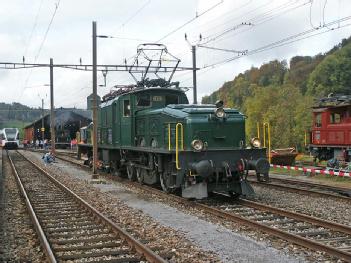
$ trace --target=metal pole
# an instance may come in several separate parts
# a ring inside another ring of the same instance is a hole
[[[96,21],[93,21],[92,26],[92,57],[93,62],[92,63],[93,93],[93,103],[92,107],[93,113],[93,174],[92,178],[97,178],[97,174],[96,165],[98,158],[97,159],[98,154],[97,147],[97,42],[96,25]]]
[[[51,142],[51,151],[54,156],[55,156],[55,140],[56,142],[55,135],[55,118],[54,105],[54,101],[53,76],[53,60],[54,59],[50,58],[50,124]]]
[[[193,104],[197,104],[197,87],[196,70],[196,46],[194,45],[192,45],[192,52],[193,68]]]
[[[43,143],[42,145],[44,146],[45,128],[44,130],[44,99],[42,99],[42,129],[41,127],[42,135],[42,143]]]

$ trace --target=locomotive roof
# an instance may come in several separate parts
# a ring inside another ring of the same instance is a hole
[[[209,110],[213,111],[213,109],[217,108],[216,105],[212,104],[171,104],[166,106],[169,108],[182,110],[183,112],[192,113],[196,113],[196,112],[200,113],[205,112]],[[224,108],[225,112],[230,113],[238,113],[240,112],[236,109],[228,108]]]
[[[351,105],[351,95],[336,95],[330,94],[328,97],[322,98],[317,101],[316,105],[315,105],[311,108],[315,109],[328,108],[333,108],[349,106]]]
[[[186,92],[181,88],[171,87],[135,87],[137,88],[127,90],[125,91],[120,91],[120,93],[112,97],[111,98],[106,100],[101,103],[101,107],[103,107],[111,105],[115,101],[122,96],[129,94],[133,94],[150,91],[156,90],[160,90],[170,92],[178,92],[182,93]],[[105,94],[104,98],[106,96]]]

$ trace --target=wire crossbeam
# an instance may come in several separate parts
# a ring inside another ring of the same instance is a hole
[[[167,72],[174,72],[174,66],[158,66],[160,65],[154,66],[133,65],[121,64],[117,65],[107,64],[97,65],[97,71],[129,71],[133,67],[133,72],[144,73],[147,68],[150,73]],[[4,62],[0,62],[0,69],[18,69],[35,68],[39,68],[50,67],[50,63],[22,63]],[[87,71],[92,71],[92,65],[88,64],[54,64],[53,67],[58,68],[64,68],[76,70]],[[193,67],[177,67],[175,71],[182,71],[193,70]]]

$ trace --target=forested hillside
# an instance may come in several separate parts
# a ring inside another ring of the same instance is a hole
[[[37,108],[31,108],[27,106],[23,105],[19,103],[6,104],[1,102],[0,105],[0,128],[2,128],[6,126],[16,127],[21,128],[25,123],[29,123],[41,117],[41,109]]]
[[[208,96],[202,97],[202,103],[213,103],[219,99],[223,100],[226,106],[237,108],[248,116],[246,128],[248,137],[257,136],[257,123],[269,122],[271,126],[272,146],[276,148],[295,146],[302,150],[304,139],[304,134],[311,126],[311,109],[314,99],[326,96],[330,93],[339,94],[351,94],[351,37],[346,39],[326,53],[313,56],[295,56],[288,62],[275,60],[265,64],[258,68],[253,67],[237,76],[231,81],[224,83],[222,87]]]

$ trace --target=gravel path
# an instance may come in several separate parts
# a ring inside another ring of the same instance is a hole
[[[44,262],[44,255],[42,251],[34,229],[32,227],[31,221],[22,198],[21,197],[14,177],[8,162],[4,160],[2,167],[2,170],[0,166],[0,248],[0,262]],[[0,157],[0,164],[1,162],[1,155]]]
[[[191,215],[186,214],[174,208],[164,204],[150,200],[144,199],[132,193],[124,191],[124,189],[114,184],[100,187],[104,191],[110,192],[116,195],[129,206],[141,210],[145,213],[153,218],[163,225],[185,233],[186,237],[195,243],[203,249],[207,251],[213,251],[217,253],[223,262],[298,262],[287,258],[279,253],[273,248],[267,247],[265,243],[259,242],[237,233],[234,233],[226,228],[208,222]]]
[[[118,223],[124,223],[127,228],[134,228],[136,222],[142,228],[137,231],[142,238],[146,238],[141,234],[163,235],[157,239],[161,239],[170,246],[170,250],[174,255],[173,262],[213,262],[218,261],[217,254],[222,262],[304,262],[301,258],[297,259],[286,255],[271,247],[268,243],[258,242],[253,239],[231,231],[224,227],[188,214],[162,203],[160,203],[153,198],[149,198],[132,192],[124,186],[118,183],[90,185],[86,182],[92,176],[87,172],[59,161],[53,165],[45,167],[54,172],[59,179],[68,182],[86,198],[102,211],[107,214]],[[35,157],[37,162],[41,163],[40,154],[26,153],[28,156]],[[123,211],[123,215],[132,214],[130,218],[131,222],[126,222],[125,218],[121,218],[120,211]]]

